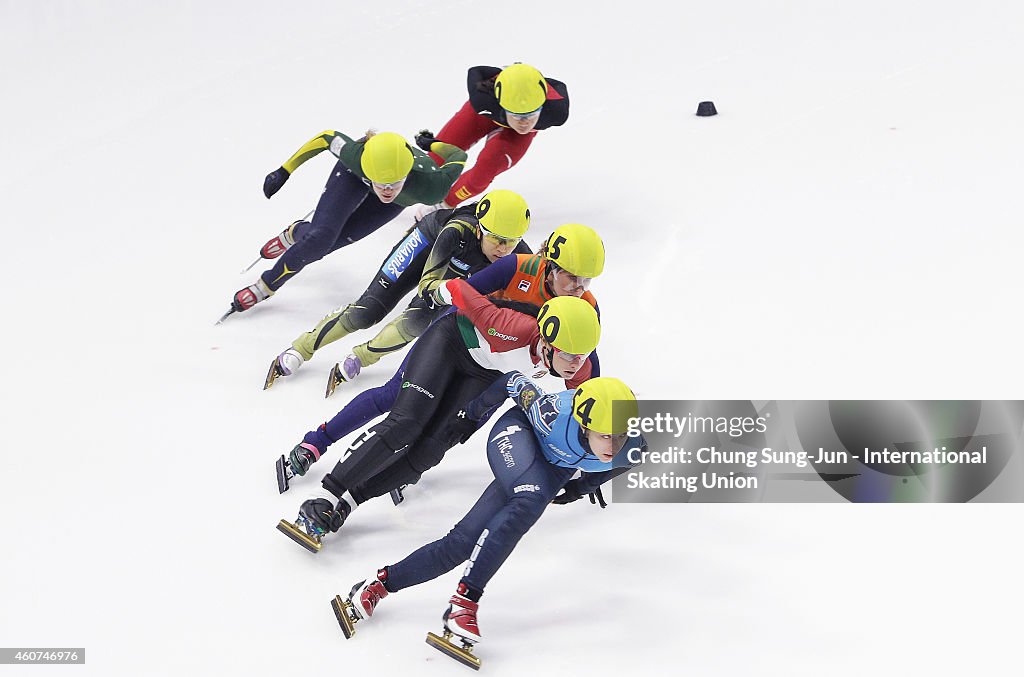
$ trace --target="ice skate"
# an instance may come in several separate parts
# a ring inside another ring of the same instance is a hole
[[[384,585],[387,576],[386,570],[382,569],[377,572],[377,577],[367,585],[365,580],[358,583],[353,586],[347,598],[342,598],[339,594],[332,602],[332,606],[343,633],[348,640],[355,634],[355,624],[371,616],[378,603],[389,594]],[[357,591],[360,591],[357,601],[354,599]]]
[[[243,312],[251,308],[258,303],[272,296],[274,292],[260,279],[254,284],[242,289],[235,293],[230,308],[217,322],[217,325],[221,323],[230,315],[236,312]]]
[[[293,348],[289,348],[277,356],[273,361],[267,373],[263,390],[271,388],[278,377],[290,376],[302,366],[304,359],[300,353]]]
[[[476,616],[479,605],[466,597],[467,589],[464,583],[460,583],[456,593],[450,600],[450,605],[442,617],[444,622],[443,636],[439,637],[433,633],[428,633],[426,642],[448,656],[474,669],[479,670],[482,662],[472,654],[473,647],[481,639]],[[457,639],[460,645],[456,645],[452,639]]]
[[[362,365],[358,357],[353,354],[349,354],[342,363],[336,363],[330,373],[325,394],[325,398],[330,397],[341,383],[351,381],[357,377],[360,373]]]
[[[343,500],[339,500],[336,506],[327,498],[316,497],[306,500],[300,507],[298,516],[293,524],[282,518],[277,526],[278,530],[306,549],[315,554],[322,548],[322,541],[327,532],[337,532],[343,524],[351,509],[347,502]]]
[[[282,255],[285,251],[295,244],[295,239],[294,234],[297,227],[307,222],[301,219],[292,223],[279,234],[264,244],[260,251],[260,258],[270,260],[275,259]]]
[[[296,476],[304,476],[310,466],[320,458],[321,452],[312,444],[304,442],[295,446],[287,458],[282,454],[276,464],[276,470],[279,493],[283,493],[289,489],[290,480]]]
[[[294,222],[278,235],[271,239],[261,248],[259,256],[254,261],[241,271],[241,273],[247,272],[262,260],[267,260],[274,259],[280,256],[296,242],[295,234],[296,230],[300,225],[308,223],[308,219],[314,213],[311,210],[305,217]]]

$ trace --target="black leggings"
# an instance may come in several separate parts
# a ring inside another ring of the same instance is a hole
[[[470,356],[456,324],[456,315],[452,312],[435,322],[414,345],[408,359],[399,394],[387,418],[363,433],[351,444],[344,459],[323,479],[323,486],[337,497],[349,490],[358,503],[418,480],[422,473],[439,463],[453,443],[449,426],[451,419],[499,376],[500,372],[483,368]]]

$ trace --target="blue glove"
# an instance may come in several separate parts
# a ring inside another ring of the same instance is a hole
[[[267,175],[264,182],[263,191],[268,200],[282,187],[289,177],[290,173],[284,167],[280,167]]]

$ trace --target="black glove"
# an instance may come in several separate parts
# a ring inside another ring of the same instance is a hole
[[[267,175],[264,182],[263,191],[268,200],[282,187],[289,177],[290,173],[284,167],[280,167]]]
[[[563,488],[563,491],[557,495],[552,499],[552,503],[562,505],[573,502],[582,498],[584,494],[580,492],[578,479],[569,481]],[[594,492],[589,494],[590,499],[592,504],[598,504],[602,508],[606,508],[607,505],[603,497],[600,486]]]
[[[477,429],[479,425],[479,421],[469,418],[465,409],[459,411],[457,415],[450,420],[449,427],[449,439],[453,442],[461,444],[465,443]]]
[[[414,138],[417,145],[419,147],[425,151],[430,152],[431,150],[431,145],[438,140],[434,136],[432,132],[426,129],[423,129],[418,132]]]

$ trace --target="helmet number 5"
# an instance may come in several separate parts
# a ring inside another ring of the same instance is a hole
[[[560,235],[553,240],[550,244],[550,259],[558,259],[561,253],[560,250],[560,245],[567,242],[566,238]]]

